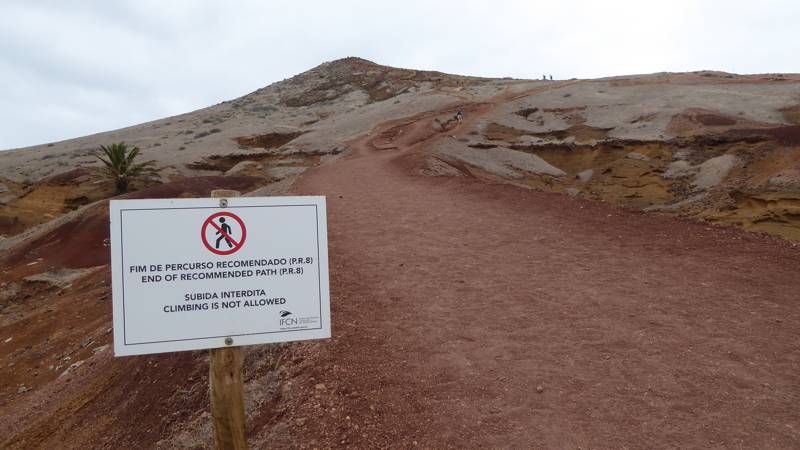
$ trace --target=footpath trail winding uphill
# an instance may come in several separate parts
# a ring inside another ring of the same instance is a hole
[[[800,346],[797,333],[800,328],[800,251],[783,241],[697,223],[627,211],[612,206],[462,177],[425,177],[421,173],[424,152],[435,140],[458,138],[465,125],[443,135],[431,128],[433,113],[383,124],[350,144],[354,151],[348,158],[310,172],[293,187],[296,194],[326,194],[329,203],[334,339],[321,346],[320,362],[312,383],[323,383],[335,397],[328,412],[306,423],[298,438],[321,446],[455,448],[507,447],[518,448],[797,448],[800,444]],[[477,120],[492,104],[460,104],[468,120]],[[311,396],[296,411],[310,410],[319,397]]]

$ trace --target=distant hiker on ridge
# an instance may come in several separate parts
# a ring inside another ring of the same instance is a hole
[[[462,122],[463,118],[463,112],[460,110],[458,110],[455,116],[455,117],[458,122]]]

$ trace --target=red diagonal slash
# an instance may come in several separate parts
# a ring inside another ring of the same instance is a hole
[[[210,216],[204,221],[200,231],[201,241],[209,251],[218,255],[223,256],[233,254],[243,247],[246,239],[247,232],[245,224],[243,220],[235,214],[228,212],[218,212]],[[219,217],[227,217],[239,224],[241,234],[238,241],[230,236],[231,235],[223,230],[214,220]],[[232,247],[226,250],[216,248],[209,242],[207,234],[209,224],[213,227],[221,237],[226,239],[231,243]]]

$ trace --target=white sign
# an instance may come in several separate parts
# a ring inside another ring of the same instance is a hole
[[[237,197],[228,199],[224,208],[218,199],[113,200],[110,204],[114,341],[115,354],[119,356],[326,338],[331,336],[328,271],[326,205],[324,197]]]

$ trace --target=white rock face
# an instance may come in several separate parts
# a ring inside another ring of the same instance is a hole
[[[733,85],[699,83],[695,84],[639,83],[628,85],[617,84],[614,80],[594,80],[590,83],[579,83],[539,92],[534,96],[520,98],[505,105],[487,116],[487,120],[519,129],[539,133],[569,128],[572,124],[565,117],[578,117],[588,126],[599,128],[611,128],[608,134],[609,138],[643,140],[662,140],[672,137],[669,127],[674,117],[689,108],[701,107],[721,114],[758,122],[783,123],[779,110],[796,104],[796,83],[745,83]],[[535,122],[513,113],[535,107],[539,109]]]
[[[721,183],[726,178],[737,162],[737,158],[733,155],[726,154],[718,157],[707,160],[698,166],[698,172],[692,184],[697,190],[705,190]]]
[[[718,185],[727,177],[730,172],[737,164],[738,160],[734,155],[726,154],[708,160],[696,166],[691,165],[688,161],[682,160],[673,161],[667,168],[662,177],[666,179],[675,179],[693,177],[692,186],[698,191],[702,191]]]
[[[477,149],[462,145],[457,145],[453,143],[448,143],[437,148],[435,152],[446,160],[454,160],[463,162],[496,175],[520,180],[526,174],[549,175],[555,177],[564,177],[566,173],[543,159],[535,155],[502,147],[487,149]]]

